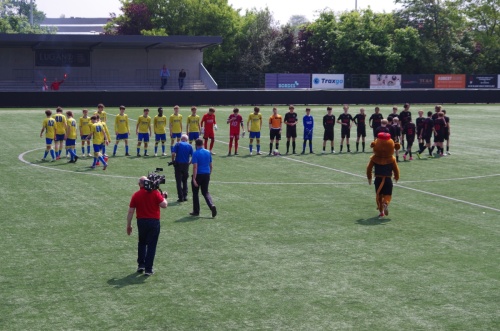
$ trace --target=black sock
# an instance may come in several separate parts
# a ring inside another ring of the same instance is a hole
[[[340,151],[341,153],[343,149],[343,145],[340,145]]]
[[[446,151],[449,152],[449,146],[446,146]]]
[[[302,151],[304,154],[306,146],[306,142],[304,139],[303,146],[303,151]]]
[[[272,141],[270,144],[270,149],[269,153],[273,152],[272,151]]]
[[[359,142],[356,142],[356,151],[359,151]]]
[[[290,142],[291,141],[287,141],[286,146],[287,154],[289,152]]]
[[[292,141],[292,145],[293,153],[295,153],[296,147],[296,142],[294,141]]]
[[[435,147],[436,146],[431,146],[433,147],[429,148],[429,155],[433,156],[432,155],[432,153]]]
[[[350,145],[349,144],[345,145],[347,146],[347,151],[350,152]]]
[[[364,153],[365,149],[365,142],[362,142],[362,150]]]
[[[313,150],[312,149],[312,140],[309,140],[309,147],[311,154]]]
[[[327,146],[323,146],[323,151],[325,151],[326,147]]]
[[[275,145],[276,150],[279,150],[279,144],[278,141]]]

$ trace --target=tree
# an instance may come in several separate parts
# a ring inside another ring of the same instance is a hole
[[[42,28],[38,25],[45,19],[45,14],[42,12],[37,10],[36,3],[33,3],[33,27],[30,23],[30,0],[2,0],[0,3],[0,33],[54,33],[54,29],[46,28]]]

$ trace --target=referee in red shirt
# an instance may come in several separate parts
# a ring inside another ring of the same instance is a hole
[[[127,233],[129,236],[132,232],[132,227],[131,223],[134,213],[137,212],[136,216],[137,220],[138,236],[138,256],[137,261],[138,265],[137,272],[142,273],[144,272],[146,276],[150,276],[154,274],[153,266],[160,229],[160,208],[166,208],[168,204],[166,198],[168,193],[164,192],[163,194],[156,190],[149,191],[144,188],[144,182],[148,178],[144,176],[139,179],[139,191],[135,192],[131,199],[127,216]]]

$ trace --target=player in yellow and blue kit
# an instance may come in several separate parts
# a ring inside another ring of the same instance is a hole
[[[306,144],[307,140],[309,143],[310,154],[314,154],[313,150],[312,149],[312,141],[314,124],[314,120],[312,116],[310,115],[311,111],[311,109],[310,108],[306,108],[306,115],[304,115],[303,120],[304,134],[303,147],[302,154],[305,154]]]
[[[45,161],[48,154],[50,152],[52,159],[51,161],[55,161],[56,156],[54,151],[52,148],[52,143],[54,139],[55,135],[55,119],[52,118],[52,113],[49,109],[45,111],[46,117],[42,124],[42,129],[40,133],[40,137],[41,139],[45,131],[46,149],[42,161]]]
[[[90,142],[86,140],[87,136],[90,132],[91,127],[92,123],[90,117],[88,117],[88,109],[84,109],[82,110],[83,116],[79,118],[79,128],[82,146],[81,147],[82,155],[85,156],[85,142],[87,142],[87,152],[88,156],[91,156],[90,149]]]
[[[95,113],[94,111],[94,115],[98,115],[100,119],[100,121],[106,123],[107,121],[107,115],[105,111],[104,110],[104,106],[101,102],[97,107],[98,109]]]
[[[169,119],[169,124],[171,143],[171,152],[173,152],[174,144],[175,141],[180,142],[180,141],[182,134],[182,116],[179,112],[179,106],[175,105],[177,106],[174,106],[174,114],[171,115]]]
[[[67,120],[66,143],[66,150],[70,155],[70,161],[67,163],[75,163],[78,159],[75,149],[77,134],[77,125],[76,121],[73,117],[73,112],[71,111],[67,111],[66,114]]]
[[[262,114],[260,114],[260,107],[254,107],[254,113],[250,114],[247,121],[247,131],[249,132],[249,136],[250,140],[249,145],[250,155],[253,154],[252,150],[253,146],[253,140],[255,137],[256,141],[257,155],[261,155],[260,148],[260,133],[262,125]]]
[[[146,107],[143,111],[143,115],[139,117],[137,122],[136,129],[136,135],[138,136],[137,151],[137,157],[140,157],[140,150],[141,142],[144,141],[144,156],[149,156],[147,152],[148,145],[149,139],[151,135],[151,119],[148,115],[150,110]]]
[[[189,143],[192,144],[193,141],[199,138],[200,134],[200,116],[196,114],[197,110],[195,106],[191,107],[191,115],[187,117],[186,127],[187,133],[189,139]]]
[[[154,156],[157,156],[158,145],[161,140],[162,146],[162,156],[166,156],[167,154],[165,152],[166,132],[167,118],[163,113],[163,108],[159,106],[158,111],[158,115],[154,117],[154,122],[155,144],[155,152]]]
[[[103,126],[101,122],[98,122],[97,116],[92,116],[91,119],[92,123],[91,132],[87,137],[87,141],[93,138],[93,142],[94,158],[91,168],[95,169],[98,160],[102,162],[103,166],[103,170],[106,170],[107,166],[108,166],[100,152],[103,144],[109,144],[109,141],[107,137]]]
[[[55,124],[55,146],[56,160],[60,159],[61,152],[63,148],[63,143],[66,138],[67,121],[65,116],[61,107],[57,107],[56,114],[53,116],[56,123]]]
[[[101,120],[99,115],[97,114],[95,114],[97,122],[101,123],[105,132],[107,137],[108,137],[108,142],[110,138],[110,133],[106,123]],[[103,155],[107,157],[106,150],[106,146],[103,142],[102,146],[101,151]],[[98,164],[99,166],[99,163]]]
[[[116,140],[113,151],[113,156],[115,156],[117,151],[118,145],[121,140],[124,140],[125,146],[125,156],[130,156],[129,152],[128,139],[130,134],[129,121],[128,116],[125,112],[125,106],[121,105],[119,108],[119,114],[115,118],[115,123],[114,128],[115,132]]]

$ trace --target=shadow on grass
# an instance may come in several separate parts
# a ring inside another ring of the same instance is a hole
[[[140,274],[140,273],[135,272],[133,273],[128,275],[124,277],[119,279],[117,278],[112,278],[107,281],[108,284],[113,287],[119,289],[123,288],[130,285],[136,285],[143,284],[147,278],[144,274]]]
[[[386,217],[379,218],[381,217],[378,216],[374,217],[366,219],[359,219],[355,222],[361,225],[368,226],[379,225],[383,225],[386,223],[391,221],[391,219]]]
[[[214,219],[210,216],[204,216],[206,217],[200,216],[191,216],[189,215],[176,220],[175,223],[183,223],[199,221],[207,219]]]

